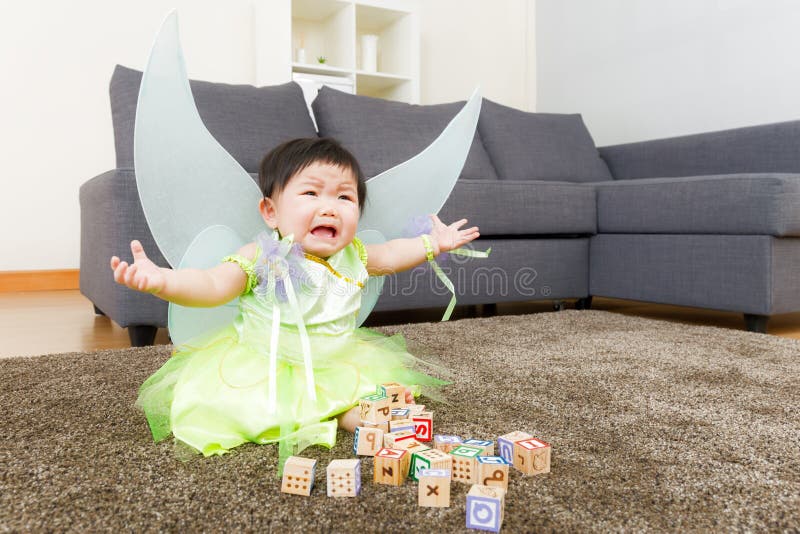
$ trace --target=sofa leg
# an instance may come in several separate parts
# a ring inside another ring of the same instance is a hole
[[[744,313],[744,317],[746,330],[750,332],[761,333],[767,334],[767,325],[769,316],[765,315],[749,314]]]
[[[148,325],[137,325],[128,327],[129,336],[132,347],[140,347],[153,345],[158,328],[159,327]]]
[[[497,315],[497,304],[493,303],[488,304],[483,304],[481,307],[481,317],[492,317]]]
[[[96,315],[105,316],[106,314],[95,305],[93,303],[94,311]]]
[[[553,307],[554,311],[562,311],[566,309],[566,303],[562,300],[557,300],[553,301]]]
[[[578,299],[575,304],[575,308],[578,310],[587,310],[591,308],[592,300],[592,295],[587,297]]]

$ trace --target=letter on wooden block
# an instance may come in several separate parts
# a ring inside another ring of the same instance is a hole
[[[378,394],[360,398],[360,420],[375,423],[389,422],[391,411],[388,397]]]
[[[414,439],[413,441],[403,442],[404,447],[411,455],[416,452],[420,452],[431,448],[426,445],[422,444]]]
[[[411,415],[410,416],[411,411],[407,408],[395,408],[391,410],[391,421],[402,419],[410,419]]]
[[[436,449],[428,449],[423,451],[413,452],[411,459],[411,466],[409,470],[409,477],[418,481],[418,474],[421,470],[428,469],[443,469],[452,470],[453,457],[448,454]]]
[[[407,451],[387,448],[382,448],[376,453],[374,461],[374,474],[373,479],[375,483],[393,485],[402,485],[405,481],[408,472],[410,455]]]
[[[437,507],[450,507],[450,492],[451,474],[450,470],[444,469],[423,469],[418,474],[419,485],[418,492],[418,506]]]
[[[378,388],[378,392],[383,394],[389,399],[391,408],[402,408],[406,406],[405,395],[405,387],[395,382],[381,384]]]
[[[412,442],[410,441],[415,441],[415,434],[411,431],[406,430],[404,431],[391,432],[384,434],[383,447],[393,449],[404,449],[407,447],[403,444]]]
[[[306,496],[310,495],[314,484],[316,460],[294,456],[290,456],[286,461],[284,465],[281,488],[281,492]]]
[[[415,425],[416,439],[421,442],[427,442],[432,441],[432,427],[433,411],[423,411],[419,415],[411,417]]]
[[[442,451],[443,452],[448,453],[457,446],[462,444],[462,438],[458,436],[452,435],[434,435],[434,448]]]
[[[531,438],[514,442],[514,467],[526,474],[531,475],[550,473],[551,448],[550,444],[541,440]]]
[[[415,426],[414,421],[410,418],[401,419],[393,420],[389,421],[389,427],[391,432],[402,431],[407,430],[415,433]]]
[[[502,457],[512,465],[514,461],[514,442],[525,439],[532,438],[533,436],[524,432],[519,431],[515,431],[498,437],[498,455]]]
[[[374,429],[380,429],[384,434],[389,432],[389,421],[385,421],[377,423],[363,420],[361,420],[360,423],[362,427]]]
[[[383,438],[384,432],[380,428],[366,427],[356,427],[354,435],[354,454],[361,456],[374,456],[377,451],[383,446]]]
[[[481,455],[484,456],[494,456],[494,442],[490,441],[474,439],[467,439],[462,444],[476,447],[480,447],[484,449]]]
[[[504,510],[504,490],[500,488],[480,485],[477,484],[472,486],[466,497],[466,524],[467,528],[499,532],[502,525]]]
[[[358,496],[361,488],[361,461],[357,459],[337,459],[330,462],[326,470],[327,476],[327,495],[330,497],[345,497]]]
[[[425,405],[421,404],[410,404],[406,406],[408,408],[410,412],[409,416],[412,417],[416,416],[420,414],[425,411]]]
[[[500,487],[505,490],[508,490],[509,467],[509,463],[503,458],[499,456],[477,456],[477,473],[476,480],[478,484],[486,486],[493,486]]]
[[[474,484],[477,479],[477,458],[482,450],[481,448],[468,446],[464,445],[460,445],[452,450],[449,454],[452,456],[452,472],[453,480],[470,484]]]

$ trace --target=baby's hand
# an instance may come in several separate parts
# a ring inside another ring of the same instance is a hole
[[[134,262],[132,265],[122,261],[116,256],[111,257],[110,265],[114,273],[114,280],[118,283],[135,290],[156,294],[163,290],[166,282],[165,276],[161,268],[155,265],[146,255],[140,242],[136,240],[131,242],[131,250],[133,254]]]
[[[431,219],[433,223],[433,227],[430,234],[435,255],[458,248],[466,244],[479,237],[479,232],[477,226],[472,227],[465,230],[459,230],[460,227],[467,223],[467,219],[462,219],[447,226],[435,215],[431,215]]]
[[[411,389],[409,388],[405,388],[405,400],[406,404],[415,404],[415,401],[413,393]]]

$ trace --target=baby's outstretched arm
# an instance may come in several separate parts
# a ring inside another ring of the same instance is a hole
[[[370,275],[384,275],[411,269],[427,260],[427,252],[424,242],[420,237],[404,239],[397,239],[374,245],[367,245],[367,269]],[[430,241],[434,256],[460,247],[476,239],[480,234],[477,226],[462,230],[460,228],[468,222],[466,218],[446,226],[436,215],[430,215],[433,225],[430,235]]]
[[[185,306],[200,307],[212,307],[226,303],[240,295],[246,287],[247,277],[243,270],[234,263],[223,263],[209,270],[189,269],[174,270],[157,266],[146,255],[140,242],[135,240],[130,243],[134,261],[131,265],[114,256],[111,258],[110,265],[113,271],[115,281],[132,289],[153,294],[165,300]],[[251,244],[241,248],[237,254],[247,257],[253,257],[255,253],[255,246]]]

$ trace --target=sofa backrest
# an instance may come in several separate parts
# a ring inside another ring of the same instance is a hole
[[[249,85],[234,85],[191,80],[190,85],[199,114],[208,130],[221,145],[250,173],[257,172],[262,158],[270,150],[284,141],[300,137],[317,137],[316,131],[306,106],[301,88],[293,82],[275,86],[257,88]],[[116,165],[118,169],[129,169],[134,167],[133,146],[135,115],[142,72],[117,65],[110,82],[110,94],[116,153]]]
[[[365,175],[370,178],[411,158],[426,148],[442,131],[463,106],[465,102],[458,102],[435,105],[414,105],[347,93],[327,87],[322,87],[312,105],[320,135],[334,137],[357,157]],[[497,179],[497,175],[477,130],[460,178],[469,179]]]
[[[483,141],[501,180],[522,180],[588,182],[606,181],[613,179],[607,166],[601,158],[590,134],[579,114],[559,114],[526,112],[484,99],[478,126]]]

